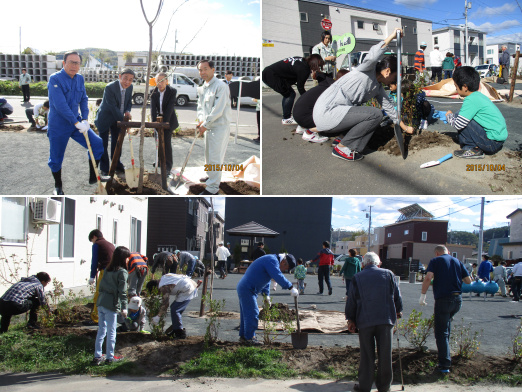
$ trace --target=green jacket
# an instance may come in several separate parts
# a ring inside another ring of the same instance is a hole
[[[454,61],[452,57],[446,57],[443,61],[442,66],[443,70],[453,70],[455,66],[454,63]]]
[[[98,307],[102,306],[105,308],[114,312],[119,312],[127,307],[127,285],[128,271],[120,267],[117,271],[109,271],[105,270],[101,281],[99,285],[99,294],[97,302]]]
[[[341,268],[340,275],[343,275],[345,279],[351,280],[353,276],[357,273],[361,271],[361,266],[358,258],[354,257],[350,257],[345,260],[343,267]]]

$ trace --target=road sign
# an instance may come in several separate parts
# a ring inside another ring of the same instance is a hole
[[[330,20],[325,18],[326,19],[322,19],[321,24],[322,28],[326,30],[331,30],[332,26],[332,24]]]

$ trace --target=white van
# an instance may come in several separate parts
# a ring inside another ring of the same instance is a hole
[[[169,85],[177,90],[176,104],[180,106],[185,106],[191,101],[197,101],[197,85],[185,75],[178,73],[174,73],[169,76]],[[145,89],[145,84],[134,84],[133,89],[133,103],[137,105],[141,105],[143,104]],[[154,87],[149,87],[149,98],[154,88]]]

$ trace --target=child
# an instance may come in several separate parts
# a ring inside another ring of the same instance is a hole
[[[142,305],[141,307],[142,301],[139,296],[135,296],[130,299],[128,306],[128,313],[125,319],[120,313],[118,316],[118,323],[123,324],[117,328],[117,332],[122,332],[135,331],[142,332],[144,328],[144,324],[147,322],[146,315],[146,310]]]
[[[348,296],[350,285],[352,279],[355,274],[361,271],[361,264],[359,260],[356,256],[356,249],[349,249],[349,255],[351,256],[346,259],[343,266],[340,271],[339,275],[343,277],[343,281],[345,282],[346,286],[346,295],[345,300]]]
[[[455,64],[453,58],[454,55],[450,52],[446,52],[446,57],[444,60],[442,64],[442,68],[444,73],[444,79],[448,79],[452,77],[453,69],[455,68]]]
[[[477,71],[472,67],[468,66],[464,66],[456,69],[453,75],[454,84],[460,96],[464,97],[464,101],[460,111],[454,114],[450,110],[446,114],[448,123],[457,129],[459,142],[462,149],[454,152],[454,157],[473,159],[484,158],[484,153],[494,154],[502,149],[503,143],[506,139],[508,135],[505,119],[499,109],[483,94],[478,91],[480,86],[480,77]]]
[[[303,260],[299,257],[297,261],[297,266],[295,269],[294,273],[294,277],[298,280],[298,284],[299,294],[304,294],[304,287],[305,289],[304,281],[307,272],[306,268],[303,264]]]
[[[130,252],[128,248],[121,246],[115,249],[110,263],[105,270],[103,277],[100,282],[99,287],[99,294],[97,303],[99,326],[96,338],[95,347],[95,353],[93,361],[93,365],[100,365],[104,362],[112,363],[120,361],[123,357],[114,356],[114,351],[116,340],[116,332],[117,316],[120,311],[123,318],[127,318],[127,285],[128,273],[126,269],[126,260],[130,256]],[[107,334],[106,349],[106,357],[102,355],[102,344]]]

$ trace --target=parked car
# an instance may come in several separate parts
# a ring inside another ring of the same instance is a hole
[[[169,85],[175,88],[177,92],[176,104],[180,106],[185,106],[191,101],[197,101],[197,84],[186,76],[179,73],[173,73],[168,76]],[[133,103],[137,105],[141,105],[143,104],[145,89],[145,84],[135,84],[133,87]],[[155,88],[149,85],[149,96]]]
[[[475,66],[475,68],[479,73],[481,78],[487,77],[491,76],[496,75],[496,65],[492,64],[480,64],[482,65]]]

